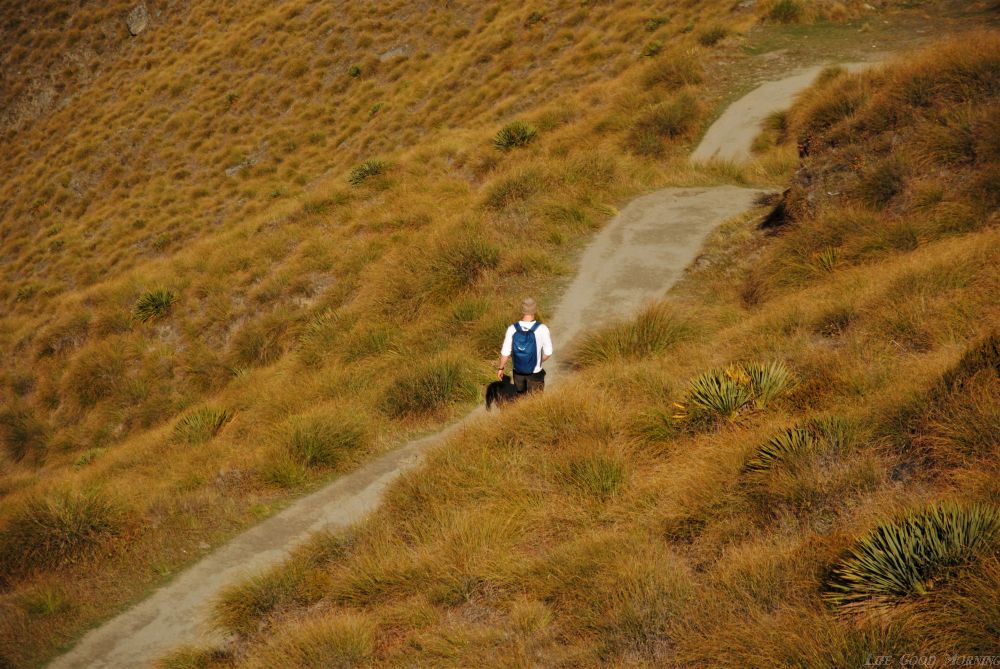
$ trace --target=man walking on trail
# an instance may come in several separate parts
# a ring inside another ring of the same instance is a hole
[[[508,327],[502,345],[497,374],[498,380],[503,380],[507,360],[513,358],[513,381],[518,394],[544,390],[545,372],[541,365],[553,355],[553,350],[550,332],[546,325],[536,321],[537,304],[533,298],[526,298],[521,305],[522,316],[520,321]]]

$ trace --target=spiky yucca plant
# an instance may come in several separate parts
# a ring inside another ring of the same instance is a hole
[[[791,373],[783,362],[776,361],[765,363],[753,362],[731,365],[723,370],[717,369],[702,373],[690,383],[686,403],[674,405],[680,410],[674,417],[678,419],[697,417],[733,418],[744,409],[751,406],[764,407],[789,387],[792,381]]]
[[[842,451],[853,443],[855,436],[855,427],[851,422],[839,416],[821,416],[785,429],[777,433],[757,448],[755,453],[744,466],[744,471],[753,472],[768,471],[798,455],[822,448],[828,452]]]
[[[171,307],[176,300],[176,296],[172,291],[165,289],[157,289],[144,293],[137,301],[132,312],[137,321],[146,322],[165,316],[169,311]]]
[[[791,386],[792,380],[792,374],[783,361],[771,361],[766,363],[754,362],[744,363],[741,367],[749,379],[756,405],[760,407],[765,406]]]
[[[234,416],[233,412],[227,409],[208,406],[204,406],[190,412],[179,419],[174,428],[174,436],[179,441],[191,444],[200,444],[206,442],[216,435],[221,428]]]
[[[533,126],[523,121],[513,121],[499,130],[494,139],[494,145],[501,150],[508,151],[514,148],[525,146],[533,141],[537,136],[537,129]]]
[[[368,159],[352,169],[349,175],[349,182],[354,186],[359,186],[371,177],[382,174],[387,170],[387,165],[384,161],[377,159]]]
[[[933,589],[935,580],[947,575],[949,569],[966,563],[982,550],[997,549],[1000,541],[1000,511],[996,507],[978,504],[963,506],[953,502],[942,502],[908,514],[899,519],[879,525],[855,543],[847,556],[834,566],[823,593],[823,599],[847,611],[888,608],[908,597],[923,596]]]
[[[795,456],[810,450],[816,445],[816,439],[809,430],[799,426],[795,426],[786,429],[773,436],[758,448],[755,454],[746,464],[744,468],[747,471],[767,471]]]
[[[695,413],[713,415],[728,418],[732,418],[752,401],[753,397],[750,386],[731,371],[714,370],[700,374],[690,384],[687,403]]]

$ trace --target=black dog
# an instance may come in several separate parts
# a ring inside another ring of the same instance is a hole
[[[487,386],[486,393],[486,407],[489,411],[494,404],[499,407],[514,400],[517,394],[516,389],[510,376],[504,375],[502,381],[494,381]]]

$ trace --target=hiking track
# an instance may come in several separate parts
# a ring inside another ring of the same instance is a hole
[[[49,669],[132,669],[147,666],[177,645],[221,642],[220,632],[209,627],[210,604],[222,589],[281,561],[314,531],[349,526],[376,509],[386,488],[400,475],[418,465],[423,453],[484,413],[482,406],[442,431],[410,442],[380,456],[301,499],[219,547],[134,606],[85,634],[70,651],[50,662]],[[582,254],[577,275],[561,299],[550,325],[560,351],[583,329],[632,314],[643,305],[664,295],[695,257],[708,234],[721,223],[748,210],[763,190],[730,186],[667,188],[634,199],[603,227]],[[739,161],[750,158],[750,144],[767,114],[789,107],[795,95],[813,81],[821,68],[812,67],[764,84],[732,104],[711,127],[692,155],[693,160],[721,159]]]

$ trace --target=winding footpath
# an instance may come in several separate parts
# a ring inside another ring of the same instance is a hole
[[[359,521],[377,507],[386,488],[401,474],[417,466],[423,453],[484,413],[480,408],[441,432],[405,444],[303,498],[212,552],[140,603],[87,633],[72,649],[49,664],[50,669],[133,669],[147,666],[169,650],[181,644],[214,643],[222,639],[208,624],[211,603],[222,589],[280,561],[317,530],[344,527]],[[761,190],[729,186],[688,188],[668,188],[634,199],[600,231],[581,257],[579,271],[557,308],[551,326],[563,347],[585,328],[632,314],[645,303],[662,297],[696,256],[707,235],[722,222],[748,210]],[[762,121],[769,113],[789,107],[795,95],[813,81],[820,68],[811,68],[765,84],[738,100],[713,124],[692,156],[692,160],[720,159],[739,161],[750,158],[750,145]]]

